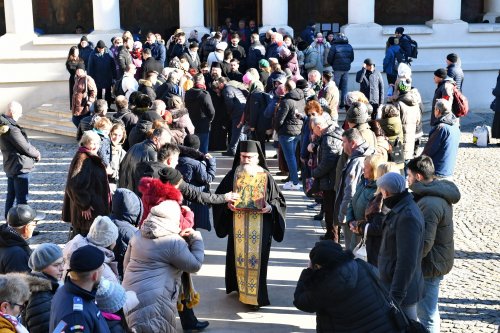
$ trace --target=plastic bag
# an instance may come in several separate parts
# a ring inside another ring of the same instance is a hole
[[[486,125],[481,125],[483,126],[476,126],[473,132],[473,143],[477,145],[479,147],[487,147],[490,137],[491,129],[490,127]]]

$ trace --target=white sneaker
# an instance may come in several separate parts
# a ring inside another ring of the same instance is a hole
[[[302,186],[300,183],[296,184],[293,184],[293,183],[291,180],[283,185],[283,189],[286,190],[299,190],[303,187]]]

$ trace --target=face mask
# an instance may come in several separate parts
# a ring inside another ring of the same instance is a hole
[[[317,38],[317,42],[319,43],[323,43],[323,38],[321,37],[322,38]]]

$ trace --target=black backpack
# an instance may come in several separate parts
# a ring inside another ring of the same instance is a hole
[[[408,56],[412,58],[417,58],[418,56],[418,43],[409,36],[407,35],[408,38],[410,43],[410,53]]]
[[[121,95],[123,95],[123,97],[126,93],[126,91],[123,91],[122,84],[123,77],[121,78],[115,82],[113,89],[113,93],[115,97]]]

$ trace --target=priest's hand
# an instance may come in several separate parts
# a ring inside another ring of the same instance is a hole
[[[263,214],[270,213],[272,210],[272,206],[270,204],[266,203],[266,205],[262,210],[261,208],[261,213],[265,213]]]

